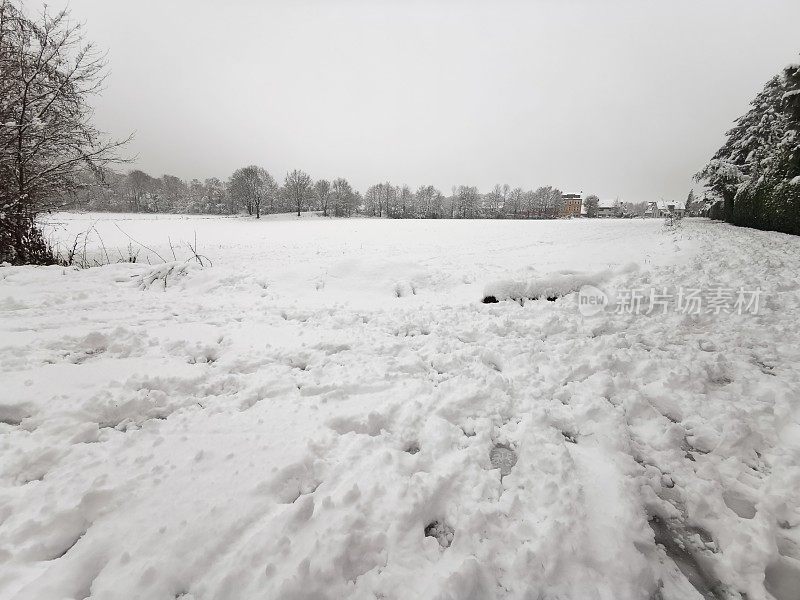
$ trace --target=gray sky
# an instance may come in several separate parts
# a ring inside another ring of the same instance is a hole
[[[227,177],[235,168],[254,163],[264,166],[279,182],[287,169],[302,168],[316,178],[347,177],[359,190],[380,180],[417,186],[429,182],[448,193],[453,184],[477,185],[485,192],[497,182],[530,188],[545,185],[631,201],[686,197],[692,175],[721,143],[724,132],[770,76],[789,63],[799,61],[800,0],[734,0],[477,2],[394,0],[349,1],[161,0],[70,0],[73,16],[86,22],[88,37],[108,50],[111,73],[96,112],[99,125],[116,136],[137,133],[130,151],[138,155],[137,166],[155,175],[170,173],[186,178]]]

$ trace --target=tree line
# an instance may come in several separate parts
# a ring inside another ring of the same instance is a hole
[[[204,214],[229,215],[243,213],[259,218],[268,214],[315,211],[323,216],[340,217],[364,216],[390,218],[470,219],[481,218],[551,219],[563,216],[563,193],[553,186],[544,186],[531,190],[500,183],[487,193],[481,193],[476,186],[455,185],[447,194],[432,185],[423,185],[413,189],[407,185],[382,182],[369,186],[362,194],[343,178],[315,180],[303,170],[291,170],[279,182],[263,167],[251,165],[238,169],[224,181],[216,177],[186,181],[172,175],[154,177],[140,170],[133,170],[124,175],[107,169],[103,174],[102,184],[93,183],[89,177],[85,186],[73,191],[64,204],[67,208],[97,211]],[[643,214],[647,203],[622,203],[630,214]],[[588,196],[585,201],[591,212],[596,212],[597,196]]]
[[[768,81],[762,91],[752,100],[750,110],[736,120],[734,126],[727,133],[727,140],[697,176],[719,199],[710,216],[738,225],[795,234],[800,234],[800,65],[791,65]]]

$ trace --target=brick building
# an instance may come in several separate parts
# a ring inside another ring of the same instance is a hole
[[[562,200],[561,217],[581,217],[582,199],[580,194],[562,194]]]

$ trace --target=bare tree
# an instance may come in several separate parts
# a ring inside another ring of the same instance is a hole
[[[368,188],[364,196],[364,204],[365,212],[371,216],[381,217],[383,212],[384,185],[383,183],[379,183]]]
[[[505,215],[515,219],[520,217],[523,209],[524,195],[523,189],[518,187],[513,189],[508,195],[508,199],[505,205]]]
[[[398,196],[398,190],[389,182],[375,184],[369,187],[366,192],[364,197],[365,205],[365,212],[373,216],[382,217],[385,213],[387,217],[393,216],[392,207],[396,205],[396,200]]]
[[[325,217],[328,217],[328,209],[331,198],[331,185],[329,181],[325,180],[319,180],[314,185],[314,194]]]
[[[310,196],[312,185],[311,177],[303,171],[295,169],[286,175],[284,183],[284,190],[288,200],[296,208],[297,216],[299,217]]]
[[[185,183],[178,177],[166,174],[161,177],[161,187],[163,191],[165,205],[171,210],[178,212],[183,212],[186,208],[187,191]]]
[[[205,179],[203,183],[205,204],[204,209],[207,212],[211,212],[214,214],[224,214],[227,210],[227,195],[224,184],[216,177]]]
[[[551,186],[544,186],[538,188],[532,193],[528,199],[530,206],[529,205],[530,216],[535,212],[537,218],[555,218],[559,216],[563,202],[561,191]]]
[[[390,182],[386,182],[383,189],[384,193],[384,198],[387,218],[394,218],[398,216],[399,210],[399,187],[394,186]]]
[[[61,207],[68,192],[74,192],[81,184],[81,173],[88,170],[98,175],[109,163],[119,161],[118,150],[126,141],[106,141],[103,135],[91,122],[92,112],[87,99],[100,91],[105,75],[105,59],[92,44],[85,41],[81,24],[69,21],[66,9],[51,15],[46,8],[40,17],[32,20],[24,14],[15,0],[0,0],[0,138],[0,259],[15,262],[47,262],[48,254],[34,220],[40,212]]]
[[[442,208],[441,203],[441,193],[433,185],[423,185],[418,188],[415,197],[416,203],[415,216],[423,218],[436,218],[440,217]]]
[[[255,165],[251,165],[236,170],[229,179],[227,185],[227,191],[232,200],[247,210],[249,215],[255,214],[256,218],[260,218],[263,206],[267,206],[268,212],[274,212],[276,191],[277,186],[274,180],[265,169]]]
[[[126,188],[128,200],[129,210],[133,212],[140,212],[147,207],[147,203],[148,197],[154,188],[155,182],[153,178],[142,170],[133,170],[128,174]]]
[[[338,178],[333,181],[332,188],[334,215],[337,217],[350,217],[356,207],[356,197],[349,183],[344,178]]]
[[[504,216],[507,199],[510,192],[510,187],[508,184],[498,185],[494,187],[492,191],[484,197],[484,212],[486,217],[491,218],[501,218]]]
[[[398,189],[397,195],[397,199],[399,206],[400,218],[407,218],[415,216],[413,213],[414,197],[408,185],[404,184]]]
[[[459,186],[455,197],[456,207],[456,212],[460,218],[476,218],[478,215],[478,204],[480,199],[480,195],[477,187],[469,186]]]

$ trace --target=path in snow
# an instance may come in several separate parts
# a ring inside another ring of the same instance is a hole
[[[338,222],[270,223],[144,219],[127,223],[136,238],[162,252],[163,238],[196,229],[215,267],[192,266],[163,283],[145,263],[83,270],[0,268],[0,598],[194,599],[241,598],[463,598],[634,599],[734,598],[796,600],[800,582],[800,296],[800,239],[695,221],[667,231],[657,221],[525,223]],[[607,286],[760,287],[769,293],[759,315],[579,315],[575,293],[551,302],[481,304],[483,284],[498,279],[536,279],[560,269],[611,273]],[[114,235],[110,222],[101,222],[106,246]],[[86,221],[66,221],[74,233]]]

